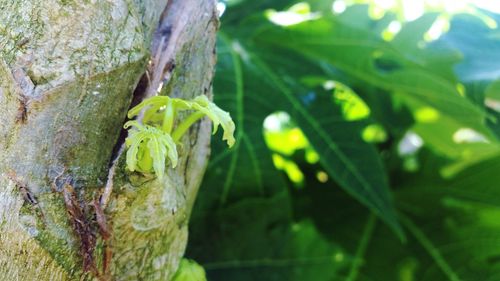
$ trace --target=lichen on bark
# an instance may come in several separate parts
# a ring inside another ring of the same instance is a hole
[[[55,0],[0,1],[0,129],[0,280],[70,280],[74,279],[127,280],[168,280],[175,272],[187,241],[187,222],[205,167],[209,151],[210,126],[206,120],[194,127],[182,141],[180,164],[162,180],[127,172],[122,161],[118,161],[111,198],[102,215],[95,205],[108,179],[109,164],[134,93],[147,91],[135,88],[141,76],[150,92],[164,82],[163,94],[188,98],[201,94],[211,95],[211,81],[215,62],[214,48],[217,25],[214,1],[175,0],[167,1],[147,1],[133,0],[111,1]],[[104,240],[102,232],[103,219],[109,224],[110,236]]]

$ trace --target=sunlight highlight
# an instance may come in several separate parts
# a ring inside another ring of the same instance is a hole
[[[288,26],[297,24],[306,21],[319,18],[320,17],[319,13],[312,13],[310,7],[308,3],[302,2],[303,3],[298,3],[289,8],[288,10],[284,11],[268,10],[265,14],[270,21],[277,25],[284,26]]]
[[[392,21],[388,26],[382,33],[382,37],[385,41],[389,41],[393,40],[397,33],[401,30],[402,26],[401,22],[397,21]]]
[[[380,143],[385,142],[388,138],[387,132],[385,130],[381,125],[377,124],[371,124],[364,128],[362,132],[362,137],[364,141],[371,143]]]
[[[415,153],[422,147],[424,143],[422,138],[417,134],[413,132],[409,131],[408,131],[400,142],[398,146],[398,150],[399,154],[403,156],[408,155],[414,154]]]
[[[438,18],[433,24],[429,30],[424,34],[424,40],[430,42],[428,41],[433,41],[438,39],[440,36],[448,31],[450,26],[449,21],[449,20],[443,17],[438,17]]]
[[[458,130],[453,134],[453,138],[454,142],[459,143],[487,143],[489,142],[484,135],[483,135],[472,129],[468,128],[462,128]]]
[[[332,5],[332,9],[334,13],[339,14],[343,13],[346,9],[346,5],[345,1],[341,0],[336,0],[338,1],[334,1]]]
[[[372,16],[379,18],[383,15],[385,11],[392,11],[397,13],[399,17],[399,20],[408,21],[412,21],[423,15],[425,11],[440,11],[449,15],[464,12],[474,12],[478,8],[497,13],[500,13],[500,0],[342,0],[334,1],[333,8],[334,13],[341,13],[350,5],[364,3],[370,4]]]
[[[288,124],[290,121],[290,116],[288,113],[284,112],[279,112],[272,114],[265,118],[264,123],[264,129],[268,131],[276,132],[282,130],[284,124]]]
[[[436,122],[439,118],[439,112],[435,109],[431,107],[422,107],[415,111],[414,116],[416,121],[423,123],[431,123]]]
[[[218,2],[216,7],[219,17],[221,17],[224,13],[226,9],[226,4],[223,2]]]

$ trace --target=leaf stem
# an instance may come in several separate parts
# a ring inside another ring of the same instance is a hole
[[[175,115],[175,111],[171,99],[168,99],[166,106],[163,122],[162,130],[167,133],[170,134],[172,131]]]
[[[417,226],[413,223],[411,219],[400,213],[400,220],[406,227],[415,238],[419,241],[422,246],[434,260],[437,265],[448,278],[448,280],[453,281],[462,281],[458,276],[453,270],[443,257],[439,251],[432,243],[422,230]]]
[[[346,280],[349,281],[355,281],[363,264],[364,260],[363,258],[365,254],[376,225],[376,216],[371,212],[364,228],[363,233],[352,264],[350,268],[349,274]]]
[[[172,138],[174,142],[178,142],[180,139],[189,128],[192,125],[204,116],[205,114],[201,112],[194,112],[179,124],[172,134]]]

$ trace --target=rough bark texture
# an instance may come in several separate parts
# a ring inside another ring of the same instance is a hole
[[[214,1],[178,0],[118,0],[114,1],[70,0],[0,0],[0,138],[0,280],[170,280],[183,254],[187,239],[187,223],[206,164],[209,152],[210,124],[205,120],[196,126],[181,140],[179,166],[170,170],[162,182],[154,177],[128,172],[119,153],[124,137],[119,135],[130,104],[159,91],[166,95],[188,98],[201,94],[211,95],[211,83],[215,61],[215,34],[218,24]]]

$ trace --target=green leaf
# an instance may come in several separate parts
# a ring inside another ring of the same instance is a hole
[[[497,175],[500,167],[500,158],[498,157],[479,163],[460,173],[452,180],[441,180],[435,172],[436,160],[430,157],[422,164],[428,166],[428,171],[423,171],[401,183],[401,188],[397,194],[398,201],[414,219],[410,226],[421,244],[431,256],[438,255],[436,262],[420,280],[437,280],[439,274],[436,270],[447,273],[449,281],[454,279],[450,275],[458,276],[459,280],[496,280],[500,273],[500,268],[495,261],[500,254],[497,234],[500,229],[497,218],[500,213],[500,192],[497,187],[498,179]],[[443,267],[442,262],[448,264]]]
[[[219,55],[220,79],[215,82],[215,89],[221,99],[215,101],[226,108],[236,108],[232,112],[236,112],[237,127],[244,132],[248,127],[242,121],[252,119],[252,130],[258,130],[254,123],[261,124],[268,115],[280,110],[288,112],[305,133],[311,144],[322,156],[320,161],[331,176],[335,178],[348,192],[374,211],[400,235],[400,231],[392,204],[383,166],[373,145],[362,141],[361,134],[364,124],[345,120],[339,106],[334,103],[332,93],[323,92],[314,93],[315,89],[308,89],[299,82],[305,77],[314,73],[321,74],[321,70],[302,60],[289,61],[279,51],[254,49],[236,39],[232,40],[227,35],[222,35],[219,45],[220,51]],[[236,99],[228,98],[234,90],[225,86],[230,74],[238,84]],[[233,185],[241,180],[226,180],[225,189],[222,195],[222,201],[226,199]],[[255,138],[262,137],[260,133],[248,140],[248,143],[256,143]],[[235,161],[238,156],[238,151],[234,151],[231,155]],[[261,153],[254,160],[261,159]]]
[[[402,236],[394,211],[383,165],[373,145],[365,142],[361,137],[361,133],[364,124],[345,120],[341,109],[333,104],[331,95],[322,93],[313,94],[308,102],[304,103],[300,96],[294,95],[292,89],[287,87],[268,66],[262,62],[258,62],[262,73],[277,86],[281,96],[277,96],[286,100],[281,103],[288,102],[288,111],[304,132],[312,146],[321,155],[320,162],[328,173],[349,193],[362,203],[369,207],[396,231],[398,235]]]
[[[428,106],[436,109],[439,113],[439,118],[430,123],[434,128],[429,130],[435,131],[435,128],[455,131],[461,128],[473,128],[491,142],[497,140],[486,124],[486,112],[460,94],[457,88],[455,79],[448,74],[438,76],[426,67],[440,63],[450,68],[450,63],[443,64],[442,62],[427,56],[427,60],[411,60],[400,54],[395,48],[399,46],[404,47],[403,43],[398,40],[396,46],[383,41],[380,37],[362,30],[346,26],[334,18],[326,17],[317,20],[313,20],[286,27],[270,26],[266,28],[261,28],[255,36],[259,42],[284,49],[294,50],[297,56],[306,56],[309,60],[327,62],[351,77],[378,88],[389,94],[397,95],[398,99],[416,113],[423,106]],[[424,139],[427,144],[437,151],[451,157],[458,156],[447,154],[447,150],[442,150],[438,140],[432,138]],[[453,120],[453,124],[446,122],[440,122],[441,118]],[[454,146],[461,156],[464,150],[458,146]],[[450,133],[447,139],[452,139]],[[425,127],[427,123],[420,123]]]
[[[158,175],[160,179],[163,177],[165,170],[165,155],[167,151],[166,147],[159,143],[161,142],[156,138],[151,138],[147,144],[147,147],[151,156],[153,160],[153,167],[156,175]],[[173,162],[171,166],[175,167],[176,163]]]
[[[405,173],[397,174],[396,191],[398,208],[403,214],[401,221],[407,235],[407,242],[403,244],[390,237],[389,229],[378,223],[371,231],[366,212],[339,190],[327,188],[332,182],[321,183],[306,173],[305,188],[293,192],[294,213],[298,216],[312,219],[320,232],[328,239],[342,246],[349,256],[355,256],[351,269],[358,263],[356,280],[365,281],[408,280],[423,280],[427,281],[440,280],[496,280],[500,273],[500,268],[496,260],[500,253],[498,233],[500,226],[498,219],[500,212],[500,192],[497,187],[500,158],[493,159],[476,165],[460,173],[454,180],[444,180],[438,175],[439,159],[431,157],[421,163],[425,170],[413,175]],[[368,245],[362,246],[365,240]]]
[[[233,146],[235,142],[234,133],[235,129],[235,125],[229,113],[221,109],[207,98],[204,94],[196,97],[191,105],[193,109],[195,109],[203,113],[210,118],[213,123],[213,134],[215,134],[220,124],[224,131],[223,136],[223,140],[226,140],[229,147]]]
[[[147,161],[149,161],[145,154],[149,155],[153,162],[153,169],[156,175],[160,178],[164,177],[166,161],[167,156],[173,168],[177,165],[178,158],[176,145],[170,135],[152,126],[139,124],[139,122],[134,120],[135,121],[128,121],[123,127],[127,129],[131,127],[133,128],[129,130],[129,135],[126,140],[126,144],[128,148],[127,155],[127,166],[130,171],[134,171],[136,170],[147,173],[152,172],[148,167]]]
[[[174,277],[173,276],[173,281],[207,281],[205,271],[202,266],[201,266],[195,262],[196,261],[186,259],[182,259],[180,263],[179,267]]]
[[[144,140],[145,136],[137,134],[139,133],[137,132],[136,132],[132,134],[127,138],[126,143],[128,147],[126,159],[127,166],[130,171],[134,171],[136,170],[137,160],[137,155],[139,152],[139,147],[142,141]]]
[[[283,193],[278,193],[269,198],[248,196],[232,204],[219,209],[215,212],[199,214],[192,223],[190,244],[186,256],[195,259],[203,265],[210,280],[246,281],[255,280],[269,281],[288,280],[292,281],[315,280],[338,280],[341,269],[345,268],[349,258],[339,247],[323,238],[310,221],[292,222],[289,211],[289,198]],[[213,193],[213,191],[207,190],[202,194]],[[210,223],[214,219],[218,219],[216,224]],[[204,202],[206,197],[200,197]]]

